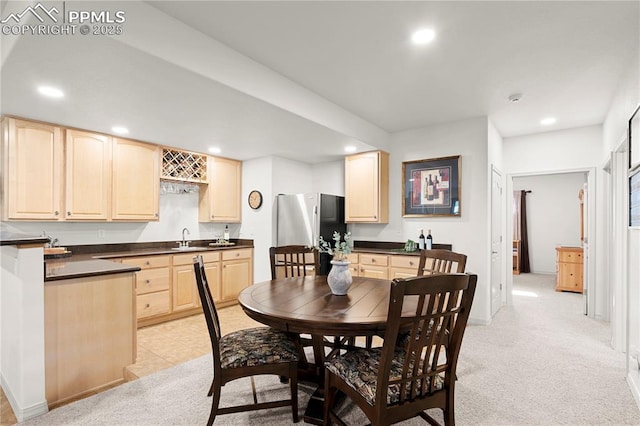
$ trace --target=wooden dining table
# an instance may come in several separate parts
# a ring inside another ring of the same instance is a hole
[[[298,334],[310,334],[312,338],[316,377],[319,387],[310,400],[304,418],[307,423],[322,424],[322,415],[324,365],[327,336],[337,336],[346,337],[384,335],[389,305],[390,280],[361,277],[353,277],[353,282],[346,295],[333,295],[328,285],[326,276],[307,276],[275,279],[254,284],[243,290],[239,295],[238,300],[245,313],[254,320],[280,330]]]

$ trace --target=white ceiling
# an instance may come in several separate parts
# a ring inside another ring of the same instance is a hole
[[[639,2],[525,2],[521,1],[415,2],[270,2],[161,1],[157,2],[90,2],[92,9],[119,7],[128,14],[124,27],[126,37],[74,36],[69,37],[3,36],[2,112],[110,133],[111,125],[126,124],[134,138],[203,152],[213,144],[222,147],[222,155],[242,159],[273,155],[314,163],[342,158],[347,142],[362,150],[384,147],[384,140],[371,136],[485,115],[505,137],[602,123],[621,75],[639,50]],[[222,78],[219,65],[209,66],[207,61],[250,58],[247,68],[262,79],[243,77],[245,69]],[[425,25],[438,32],[434,43],[419,48],[409,42],[412,31]],[[57,84],[67,93],[63,100],[41,99],[35,92],[35,84]],[[541,128],[540,118],[555,115],[558,124]],[[522,100],[513,104],[506,99],[512,93],[523,93]],[[226,44],[238,57],[220,56]]]

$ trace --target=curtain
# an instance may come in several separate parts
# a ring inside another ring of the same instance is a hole
[[[514,216],[513,220],[514,226],[514,239],[520,240],[520,262],[519,269],[521,273],[526,273],[530,272],[530,265],[528,249],[528,241],[526,209],[526,194],[531,191],[520,190],[522,191],[514,191],[514,201],[513,212]]]

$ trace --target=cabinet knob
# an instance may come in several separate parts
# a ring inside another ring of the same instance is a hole
[[[146,261],[145,264],[145,265],[150,266],[150,264],[151,266],[150,261]]]
[[[70,216],[71,214],[71,212],[69,211],[67,211],[67,215]]]
[[[155,217],[159,217],[159,213],[155,213]]]
[[[375,259],[371,259],[371,263],[375,263]]]
[[[150,305],[148,302],[145,307],[145,308],[149,308],[150,306]]]
[[[54,214],[55,215],[57,215],[55,216],[59,215],[59,211],[55,211]]]
[[[150,280],[148,278],[146,281],[146,284],[150,284]]]
[[[413,261],[410,261],[409,264],[410,266],[414,266],[414,265]]]

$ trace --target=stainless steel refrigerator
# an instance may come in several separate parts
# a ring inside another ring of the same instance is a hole
[[[343,236],[346,231],[346,226],[344,212],[344,197],[318,193],[308,193],[306,194],[281,194],[277,196],[277,246],[294,245],[317,246],[320,235],[333,246],[332,237],[335,230]],[[321,269],[320,274],[328,273],[326,259],[321,259]]]

